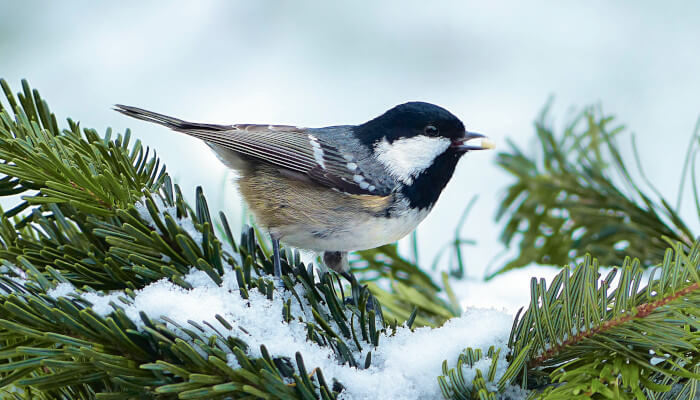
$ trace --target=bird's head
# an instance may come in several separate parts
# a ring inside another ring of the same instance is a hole
[[[454,115],[442,107],[424,102],[410,102],[396,106],[382,115],[355,128],[356,135],[372,152],[375,158],[385,166],[390,174],[400,182],[409,191],[423,191],[419,195],[426,198],[419,206],[432,206],[452,174],[459,158],[468,151],[492,148],[494,146],[483,135],[466,130],[463,123]]]

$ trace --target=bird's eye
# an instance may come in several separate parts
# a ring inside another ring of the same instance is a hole
[[[438,128],[433,125],[427,125],[424,129],[424,133],[429,136],[436,136],[439,132]]]

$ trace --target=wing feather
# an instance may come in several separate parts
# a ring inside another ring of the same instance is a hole
[[[185,133],[221,147],[278,167],[303,174],[318,183],[337,190],[352,194],[380,195],[385,197],[389,192],[388,188],[383,187],[362,172],[356,164],[351,164],[336,146],[316,136],[306,128],[281,125],[258,125],[252,124],[222,125],[194,123],[130,106],[115,105],[116,110],[129,116],[163,125],[177,131]]]

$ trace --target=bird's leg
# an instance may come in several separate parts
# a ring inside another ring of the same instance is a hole
[[[322,256],[324,264],[329,268],[335,271],[348,280],[351,286],[352,296],[347,299],[343,301],[350,301],[350,303],[357,305],[359,301],[361,287],[354,275],[350,272],[350,268],[347,255],[347,252],[324,252]],[[342,293],[342,284],[341,286],[341,292],[344,298],[344,293]]]
[[[349,268],[350,270],[347,254],[347,252],[333,252],[325,251],[322,256],[324,264],[329,268],[335,271],[340,274],[346,278],[352,283],[354,276],[349,272]]]
[[[273,236],[271,236],[272,243],[273,247],[273,256],[274,276],[280,279],[282,274],[281,270],[280,249],[280,244],[278,239]]]
[[[326,266],[331,269],[341,274],[349,269],[349,265],[347,263],[347,252],[331,251],[325,251],[322,255],[323,261]]]

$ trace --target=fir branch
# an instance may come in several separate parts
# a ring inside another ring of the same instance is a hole
[[[528,363],[528,368],[536,368],[546,361],[551,359],[560,353],[564,351],[566,347],[573,346],[584,340],[607,331],[638,318],[644,318],[648,316],[657,309],[666,305],[671,302],[679,299],[680,297],[692,294],[692,292],[700,290],[700,283],[694,283],[674,293],[653,302],[639,305],[634,311],[605,322],[598,326],[586,331],[574,335],[563,342],[548,349],[543,353]]]
[[[143,188],[156,189],[165,177],[165,169],[160,167],[160,161],[154,156],[149,156],[150,150],[142,147],[139,141],[134,142],[130,151],[130,131],[111,140],[111,129],[102,138],[93,130],[80,128],[79,124],[68,119],[69,129],[60,130],[55,116],[36,90],[32,90],[26,81],[22,82],[23,90],[17,101],[4,79],[0,82],[11,108],[0,107],[0,173],[5,174],[5,189],[3,195],[12,195],[38,190],[37,194],[23,196],[24,203],[5,215],[9,217],[31,206],[54,203],[67,204],[89,213],[108,216],[116,208],[125,207],[141,196]]]
[[[598,373],[610,374],[611,360],[622,359],[624,363],[615,365],[622,377],[634,375],[640,379],[616,381],[615,374],[607,376],[604,386],[622,385],[625,392],[640,393],[650,396],[669,390],[670,385],[700,378],[694,367],[700,357],[700,321],[695,311],[700,307],[700,243],[695,243],[687,253],[679,242],[673,249],[668,249],[658,277],[653,273],[646,286],[640,288],[643,278],[639,261],[627,258],[622,267],[611,271],[605,278],[598,281],[598,263],[588,256],[571,274],[568,266],[555,278],[548,289],[544,281],[532,280],[532,301],[530,307],[516,320],[509,346],[512,350],[511,359],[527,359],[517,372],[510,368],[506,376],[521,376],[523,386],[534,387],[556,380],[563,382],[559,387],[546,389],[541,396],[548,399],[566,398],[584,387],[596,393],[594,386],[600,384]],[[620,277],[616,287],[611,286],[617,273]]]
[[[594,108],[584,109],[565,129],[561,135],[556,135],[546,122],[548,107],[535,124],[540,150],[537,155],[527,156],[512,142],[510,151],[498,153],[497,163],[517,180],[507,190],[497,213],[497,220],[505,220],[501,238],[507,246],[519,241],[519,255],[492,275],[533,263],[552,265],[564,265],[573,261],[579,262],[585,253],[591,254],[606,266],[620,265],[629,253],[640,259],[644,267],[653,265],[661,259],[668,244],[677,241],[689,248],[695,236],[662,196],[650,185],[654,195],[646,194],[632,178],[615,144],[615,139],[623,130],[622,126],[614,124],[613,118]],[[627,190],[621,189],[613,175],[618,175],[622,184],[627,186]],[[645,179],[635,150],[640,171]]]
[[[356,252],[360,259],[351,261],[352,271],[358,274],[360,282],[366,283],[373,295],[377,297],[388,321],[392,321],[396,324],[401,324],[409,320],[412,314],[411,324],[417,326],[440,326],[448,320],[461,314],[460,306],[450,287],[448,276],[443,276],[442,287],[436,284],[426,272],[422,271],[417,264],[408,260],[400,255],[396,243],[373,249]],[[384,289],[374,282],[381,278],[390,280],[390,290]],[[446,299],[441,296],[446,295]]]

